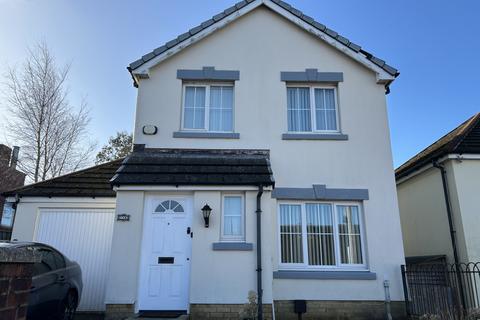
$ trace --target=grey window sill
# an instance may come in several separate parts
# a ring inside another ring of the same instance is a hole
[[[173,132],[173,137],[176,138],[197,138],[218,139],[237,139],[241,138],[239,133],[219,132],[199,132],[183,131]]]
[[[252,251],[253,249],[253,245],[252,243],[238,242],[220,242],[216,243],[212,243],[212,249],[216,251]]]
[[[337,133],[339,134],[332,134],[312,133],[284,133],[286,134],[282,134],[282,140],[344,140],[342,141],[348,140],[348,136],[349,135]]]
[[[367,271],[276,271],[272,273],[274,279],[314,279],[337,280],[376,280],[376,273],[371,272]]]

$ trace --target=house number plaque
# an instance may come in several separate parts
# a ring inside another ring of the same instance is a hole
[[[128,214],[118,214],[117,217],[117,221],[120,221],[125,222],[130,221],[130,215]]]

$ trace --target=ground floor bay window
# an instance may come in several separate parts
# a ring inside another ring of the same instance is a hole
[[[331,269],[366,269],[363,227],[360,203],[321,203],[309,202],[303,203],[295,202],[293,203],[279,203],[279,210],[280,268]]]

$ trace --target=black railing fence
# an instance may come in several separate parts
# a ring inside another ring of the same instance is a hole
[[[447,319],[467,319],[469,314],[478,313],[480,306],[480,263],[463,263],[461,264],[424,264],[403,266],[401,267],[407,312],[411,316],[437,315]]]

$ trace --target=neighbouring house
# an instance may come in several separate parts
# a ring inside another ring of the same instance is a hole
[[[443,261],[450,263],[461,262],[480,262],[480,238],[477,232],[480,226],[479,213],[479,207],[476,201],[480,188],[480,113],[478,113],[400,166],[396,171],[397,188],[405,252],[408,261],[413,263]]]
[[[1,193],[24,185],[26,175],[24,173],[17,170],[17,166],[19,150],[19,147],[15,146],[12,149],[4,144],[0,144],[0,240],[9,240],[11,234],[14,218],[13,212],[14,212],[14,203],[5,203],[5,198]]]
[[[134,136],[134,152],[126,158],[13,191],[7,195],[19,198],[13,237],[19,240],[32,240],[50,243],[80,263],[84,269],[85,286],[80,310],[105,311],[110,318],[135,314],[156,315],[166,312],[189,313],[192,319],[224,318],[237,320],[251,290],[257,293],[259,319],[297,319],[296,311],[306,310],[305,318],[385,319],[388,302],[395,319],[404,316],[403,290],[400,270],[404,257],[389,136],[385,95],[399,72],[380,59],[282,1],[250,0],[238,3],[130,64],[128,69],[138,90]]]

